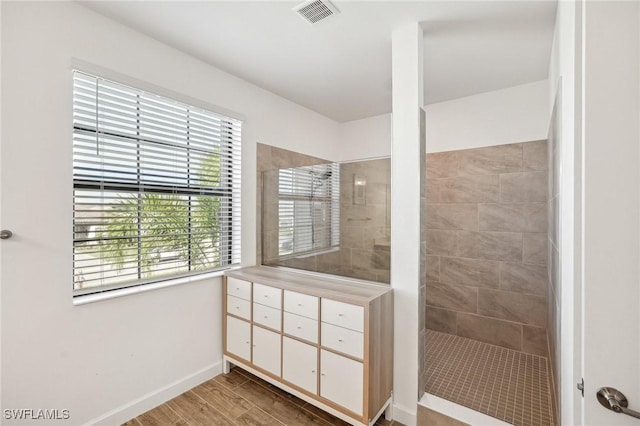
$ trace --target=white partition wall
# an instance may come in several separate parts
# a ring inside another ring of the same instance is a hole
[[[420,210],[421,186],[425,184],[421,177],[421,170],[424,166],[424,147],[421,147],[420,121],[423,92],[422,81],[423,77],[422,56],[423,31],[419,23],[412,23],[395,30],[392,35],[392,137],[391,178],[392,194],[391,221],[393,231],[391,237],[391,284],[394,290],[395,311],[394,376],[394,418],[408,426],[415,425],[418,392],[419,348],[418,344],[420,267]]]

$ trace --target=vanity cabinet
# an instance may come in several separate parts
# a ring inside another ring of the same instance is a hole
[[[352,411],[357,413],[362,411],[363,399],[364,393],[362,388],[363,384],[363,363],[323,349],[321,351],[321,364],[320,395],[325,398],[341,405]]]
[[[234,356],[247,361],[251,361],[251,328],[250,323],[228,315],[226,323],[226,351]]]
[[[260,266],[229,271],[225,274],[224,297],[224,368],[227,373],[232,365],[236,365],[322,409],[354,425],[371,425],[391,403],[392,390],[393,318],[393,292],[387,285],[300,271]]]
[[[253,329],[252,362],[255,366],[276,376],[280,376],[281,335],[258,326],[254,324]]]
[[[318,377],[317,373],[318,363],[318,354],[317,347],[285,336],[283,339],[283,370],[282,378],[290,383],[303,389],[313,394],[317,394],[318,386]]]

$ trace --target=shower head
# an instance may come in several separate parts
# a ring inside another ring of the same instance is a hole
[[[330,170],[327,171],[322,173],[311,170],[308,172],[310,173],[312,178],[316,181],[325,181],[331,177],[332,175],[332,171]]]
[[[319,176],[319,179],[324,181],[325,180],[329,179],[332,175],[332,172],[333,171],[329,170]]]

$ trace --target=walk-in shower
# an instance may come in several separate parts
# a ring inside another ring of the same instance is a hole
[[[550,194],[549,152],[553,153],[547,141],[531,142],[428,154],[426,160],[426,182],[427,215],[426,220],[427,260],[425,365],[423,381],[427,394],[448,400],[511,424],[532,426],[554,425],[553,378],[548,336],[554,334],[553,303],[549,302],[551,292],[548,271],[550,220],[554,216]]]

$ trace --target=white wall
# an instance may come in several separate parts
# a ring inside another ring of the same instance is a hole
[[[640,136],[640,1],[583,1],[583,17],[582,104],[582,254],[582,289],[583,373],[585,380],[585,395],[582,425],[597,425],[638,426],[638,419],[603,409],[594,396],[600,387],[609,386],[618,389],[626,395],[630,408],[638,410],[640,399],[640,314],[638,307],[640,296]],[[602,321],[610,315],[614,320]]]
[[[427,152],[438,152],[546,139],[548,130],[550,107],[550,94],[549,79],[425,106],[426,118],[426,141]],[[339,160],[344,161],[389,156],[391,149],[391,114],[381,115],[341,124],[340,135]]]
[[[2,319],[2,290],[3,286],[2,277],[2,244],[0,244],[0,326]],[[0,229],[4,229],[3,225],[2,216],[2,174],[0,170]],[[0,166],[2,163],[2,146],[1,142],[2,126],[2,102],[0,101]],[[1,373],[2,359],[2,349],[1,328],[0,330],[0,371]],[[0,50],[0,71],[2,68],[2,62],[1,47]],[[2,89],[1,78],[0,81],[0,100],[2,99]],[[2,21],[2,8],[0,4],[0,24]],[[0,402],[2,399],[2,387],[0,382]],[[2,31],[0,31],[0,48],[2,44]]]
[[[560,220],[559,241],[560,262],[559,301],[553,309],[557,311],[561,329],[556,331],[557,371],[561,371],[560,377],[555,377],[560,389],[560,403],[559,412],[562,424],[582,424],[581,405],[583,401],[579,393],[575,391],[575,384],[580,380],[582,365],[580,354],[580,333],[575,331],[580,329],[580,301],[581,272],[580,255],[581,247],[580,232],[574,232],[581,228],[580,198],[581,150],[581,76],[578,68],[581,60],[580,30],[580,3],[560,1],[558,7],[549,73],[549,111],[553,111],[553,105],[557,97],[556,112],[560,118],[559,122],[557,154],[560,160],[560,177],[559,216]]]
[[[2,287],[2,408],[69,408],[73,425],[102,419],[114,425],[211,375],[218,370],[221,356],[221,279],[212,279],[80,306],[72,305],[72,97],[71,60],[75,58],[242,114],[246,118],[243,141],[243,259],[248,265],[255,261],[255,165],[256,141],[335,160],[339,124],[223,72],[101,16],[77,4],[64,2],[18,3],[2,2],[2,150],[1,181],[3,226],[14,231],[15,238],[3,242]]]
[[[548,79],[536,82],[425,106],[426,116],[426,147],[428,153],[481,147],[546,139],[549,119],[549,98]]]
[[[420,107],[423,103],[423,32],[419,23],[410,23],[392,31],[392,106],[393,110],[391,172],[391,285],[394,291],[394,418],[408,426],[415,426],[419,383],[418,377],[420,369],[419,326],[423,325],[419,318],[419,295],[423,257],[427,249],[421,245],[421,219],[423,215],[421,197],[423,193],[425,158],[421,134]]]
[[[359,120],[342,123],[340,131],[340,146],[338,152],[340,161],[347,161],[390,156],[391,150],[391,114],[384,114]]]

